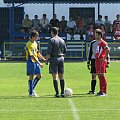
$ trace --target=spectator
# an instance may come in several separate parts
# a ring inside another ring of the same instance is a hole
[[[99,19],[95,21],[95,28],[99,28],[102,23],[104,26],[104,21],[102,19],[102,15],[99,15],[98,18]]]
[[[91,24],[94,25],[94,21],[92,16],[89,16],[86,21],[86,28],[88,28]]]
[[[83,34],[85,33],[85,26],[84,19],[83,18],[78,16],[76,20],[77,33],[80,35],[80,40],[81,40],[85,39],[83,38]]]
[[[120,23],[120,15],[118,13],[116,16],[116,20],[113,21],[113,32],[115,28],[117,23]]]
[[[108,16],[105,16],[104,19],[105,19],[104,23],[106,31],[106,33],[111,33],[112,29],[111,21],[108,19]]]
[[[40,23],[39,25],[40,21],[38,18],[38,15],[36,15],[35,15],[33,20],[32,18],[32,26],[34,30],[40,31]]]
[[[41,32],[43,32],[47,33],[49,30],[49,20],[45,17],[48,15],[44,14],[43,13],[43,18],[40,20]]]
[[[55,13],[53,16],[53,19],[50,20],[50,26],[53,27],[58,27],[59,29],[59,20],[55,17],[57,17]]]
[[[115,28],[113,32],[114,39],[118,40],[119,39],[120,41],[120,23],[116,23],[116,24]]]
[[[90,24],[88,28],[87,29],[87,40],[93,40],[95,38],[94,33],[94,28],[93,24]]]
[[[62,20],[60,22],[60,32],[64,32],[62,33],[66,32],[67,25],[67,21],[65,20],[65,16],[62,16]]]
[[[75,38],[73,37],[75,33],[76,27],[76,23],[73,19],[73,17],[69,17],[69,21],[67,21],[67,28],[68,34],[72,35],[71,36],[71,40]]]
[[[106,35],[107,35],[105,27],[105,25],[101,24],[100,27],[102,33],[102,37],[105,41],[106,39]]]
[[[31,32],[32,22],[29,18],[29,16],[30,15],[26,14],[24,19],[22,21],[22,32],[30,32],[30,30]]]

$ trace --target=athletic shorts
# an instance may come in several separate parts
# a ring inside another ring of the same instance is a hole
[[[96,73],[95,63],[95,59],[92,59],[91,62],[91,69],[90,73]]]
[[[40,66],[37,62],[31,62],[27,61],[27,73],[28,77],[30,75],[34,76],[32,75],[41,74],[42,72]]]
[[[54,57],[50,58],[49,72],[50,74],[53,73],[58,74],[56,73],[60,74],[59,73],[63,74],[64,72],[64,57]]]
[[[96,69],[96,74],[106,73],[106,70],[107,60],[101,61],[99,61],[99,59],[95,61]]]

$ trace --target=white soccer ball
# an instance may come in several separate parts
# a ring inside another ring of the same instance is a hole
[[[72,96],[73,92],[71,88],[66,88],[65,91],[65,96],[70,97]]]

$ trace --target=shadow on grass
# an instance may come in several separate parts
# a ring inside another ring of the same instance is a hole
[[[78,97],[95,97],[95,94],[90,95],[92,94],[73,94],[72,96],[73,98]]]
[[[46,98],[55,98],[54,95],[46,95],[44,96],[35,97],[23,96],[0,96],[0,99],[29,99],[33,98],[33,99]],[[67,97],[66,96],[63,98],[74,98],[85,97],[95,97],[95,95],[83,94],[74,94],[70,97],[69,96]],[[62,98],[64,97],[59,97]],[[57,98],[56,97],[56,99],[57,99]]]

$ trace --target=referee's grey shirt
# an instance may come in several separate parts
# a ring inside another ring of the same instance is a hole
[[[66,45],[64,40],[58,36],[54,36],[56,37],[51,38],[48,44],[47,54],[51,56],[49,57],[60,57],[65,55],[66,51]]]

